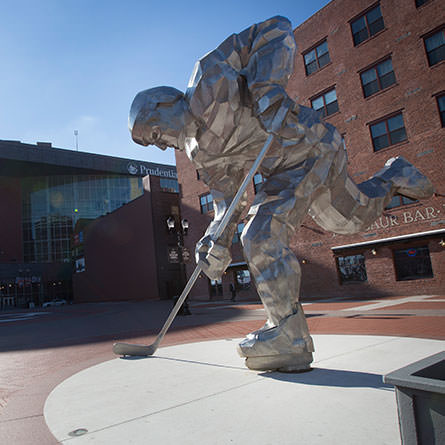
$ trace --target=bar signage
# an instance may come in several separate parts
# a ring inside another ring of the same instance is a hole
[[[413,223],[417,223],[430,222],[434,225],[443,224],[445,225],[445,204],[443,204],[442,208],[427,207],[408,210],[396,215],[392,214],[383,215],[364,231],[368,231],[382,229],[389,229],[395,226],[400,226]],[[440,219],[442,216],[444,219]]]

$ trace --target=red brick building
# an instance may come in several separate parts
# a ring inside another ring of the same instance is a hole
[[[76,265],[73,275],[73,287],[74,301],[81,302],[114,301],[154,299],[168,299],[180,294],[185,282],[182,266],[179,262],[172,263],[169,259],[169,248],[177,249],[176,233],[169,232],[166,222],[169,217],[174,217],[179,223],[179,203],[177,190],[163,187],[162,178],[149,175],[143,178],[143,194],[112,212],[92,220],[79,220],[74,230],[74,258]]]
[[[433,181],[437,194],[429,200],[415,202],[397,196],[382,216],[363,233],[347,236],[336,235],[323,230],[308,217],[292,241],[292,247],[303,266],[302,296],[335,296],[440,294],[445,291],[445,181],[443,172],[445,165],[445,22],[443,0],[380,0],[334,0],[295,29],[295,37],[298,47],[294,73],[288,84],[288,94],[300,104],[317,109],[343,135],[348,156],[349,173],[356,183],[362,182],[380,169],[389,158],[400,155],[414,164]],[[177,153],[178,178],[182,188],[181,208],[183,216],[189,219],[192,230],[187,242],[191,249],[204,231],[212,214],[211,203],[206,201],[207,187],[197,179],[193,166],[183,153]],[[232,266],[227,272],[219,289],[228,299],[230,282],[241,284],[235,272],[244,266],[239,244],[234,245]],[[218,289],[202,276],[192,293],[195,297],[208,295]]]

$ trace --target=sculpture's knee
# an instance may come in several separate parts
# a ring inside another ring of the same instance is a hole
[[[254,253],[258,246],[257,243],[257,235],[254,228],[252,226],[252,221],[250,221],[245,227],[240,237],[241,243],[242,244],[245,258],[248,262],[253,258]]]

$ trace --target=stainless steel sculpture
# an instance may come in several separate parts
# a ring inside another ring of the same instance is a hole
[[[195,248],[198,265],[210,279],[219,279],[231,261],[230,246],[240,216],[247,203],[245,199],[240,199],[226,227],[219,234],[218,228],[251,165],[255,161],[269,136],[274,135],[273,141],[259,169],[265,179],[249,210],[249,220],[241,237],[246,260],[269,319],[264,327],[248,335],[239,345],[239,351],[249,368],[259,370],[303,371],[309,369],[314,349],[302,307],[298,301],[301,273],[299,264],[289,245],[290,238],[308,213],[324,229],[338,233],[347,234],[363,230],[377,218],[396,193],[417,199],[430,197],[434,189],[428,179],[402,157],[390,159],[381,171],[365,182],[357,185],[348,177],[346,157],[339,134],[333,126],[323,122],[314,110],[296,104],[286,93],[285,88],[293,69],[296,46],[290,22],[284,17],[274,17],[228,38],[217,48],[197,62],[185,94],[171,87],[157,87],[138,93],[130,110],[129,125],[134,142],[144,145],[153,144],[164,150],[168,146],[183,150],[195,165],[202,179],[209,187],[214,199],[214,219]]]

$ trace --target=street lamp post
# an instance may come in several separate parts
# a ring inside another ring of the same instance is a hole
[[[181,282],[181,287],[183,287],[187,281],[185,263],[189,261],[190,257],[189,251],[184,245],[184,236],[186,236],[189,228],[189,223],[187,219],[182,219],[179,224],[178,224],[174,216],[169,216],[166,221],[169,232],[176,234],[176,242],[177,246],[174,253],[174,259],[172,259],[172,255],[170,255],[170,262],[176,262],[180,264]],[[190,313],[188,307],[185,302],[181,311],[182,315],[186,315]]]

